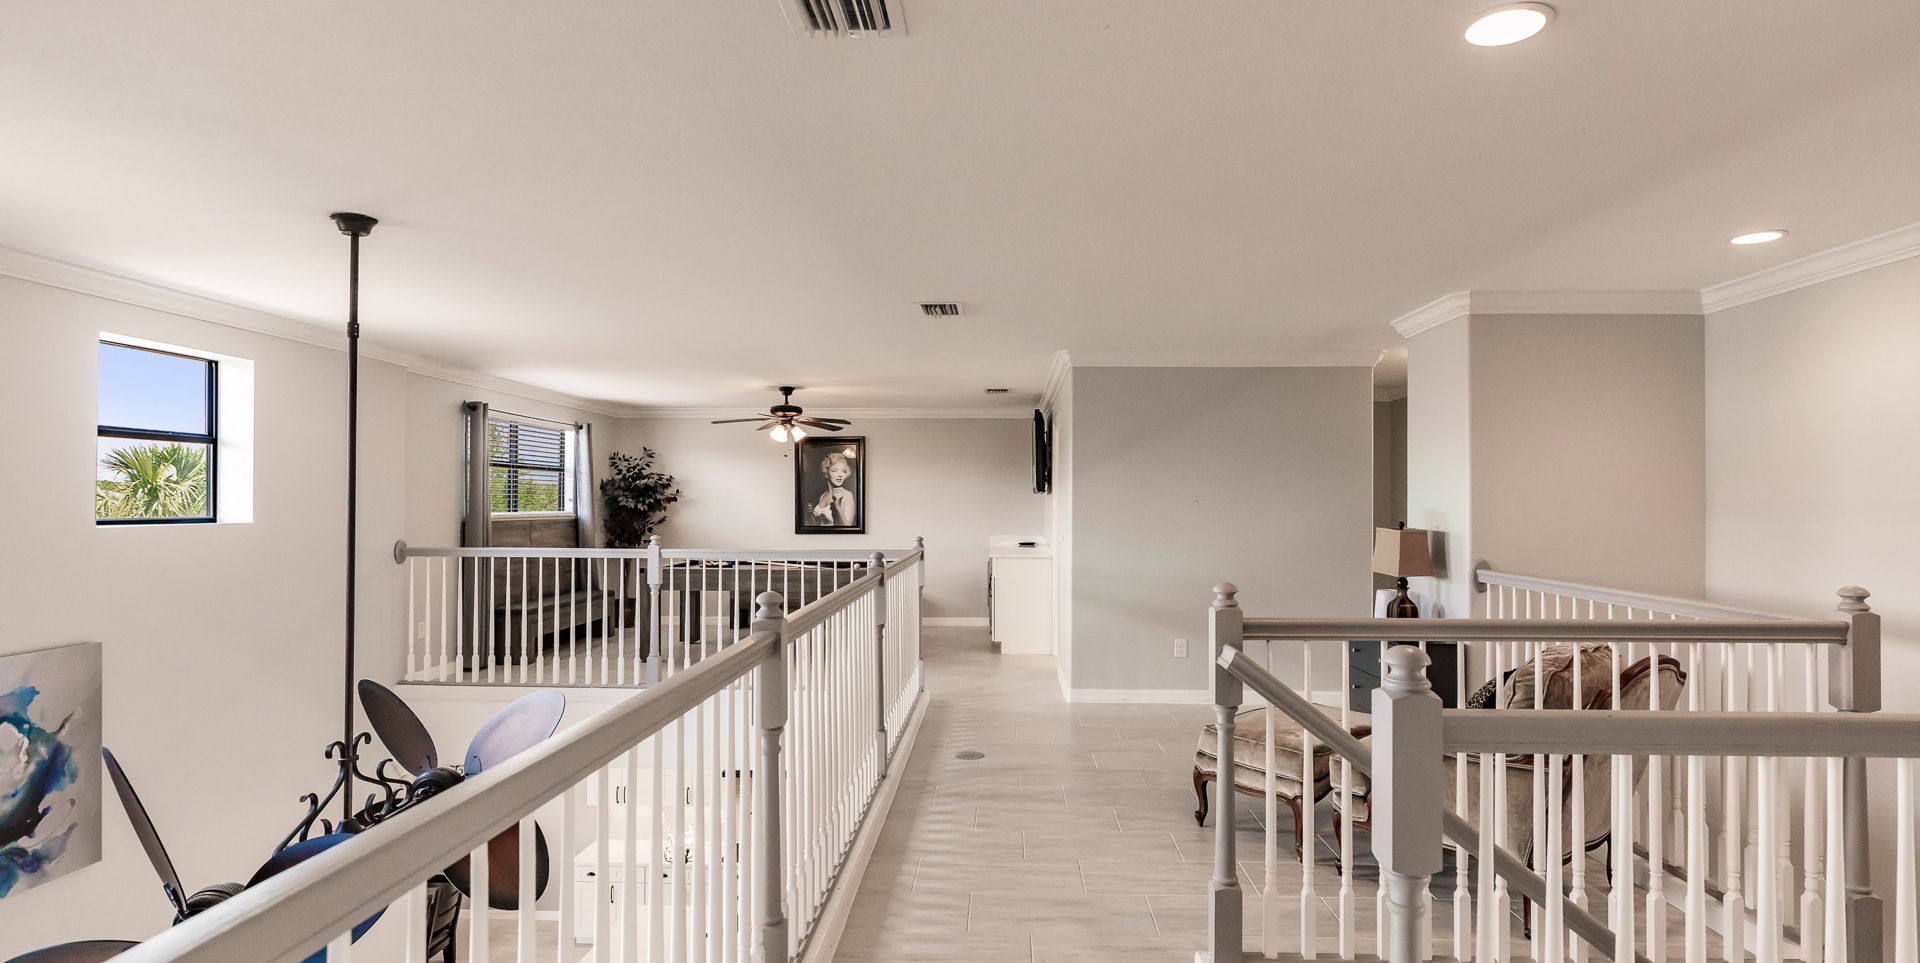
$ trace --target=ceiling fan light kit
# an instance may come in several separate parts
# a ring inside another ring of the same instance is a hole
[[[744,418],[722,419],[710,422],[715,425],[741,423],[762,422],[756,431],[770,431],[770,437],[777,443],[795,443],[808,436],[807,427],[836,432],[851,424],[848,420],[804,416],[804,410],[791,402],[791,395],[800,388],[784,384],[776,389],[781,392],[782,401],[770,407],[766,413]]]

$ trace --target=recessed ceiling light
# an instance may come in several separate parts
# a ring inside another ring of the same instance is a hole
[[[1778,240],[1784,237],[1788,232],[1784,230],[1772,229],[1742,234],[1731,238],[1730,243],[1737,245],[1749,245],[1766,243]]]
[[[1479,15],[1467,29],[1464,36],[1469,43],[1480,46],[1501,46],[1520,42],[1533,36],[1545,28],[1554,16],[1553,8],[1543,3],[1523,2],[1503,5],[1488,10]]]

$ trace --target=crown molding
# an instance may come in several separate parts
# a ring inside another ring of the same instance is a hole
[[[841,417],[855,421],[863,419],[882,420],[916,419],[921,420],[1020,420],[1031,418],[1031,408],[919,408],[885,407],[863,408],[818,406],[805,409],[807,416]],[[728,407],[662,407],[626,406],[621,411],[621,417],[644,419],[718,419],[742,417],[744,406]]]
[[[1409,339],[1419,334],[1466,316],[1469,312],[1471,304],[1471,294],[1464,291],[1446,294],[1391,321],[1392,328],[1404,338]]]
[[[1573,291],[1475,290],[1456,292],[1438,298],[1395,319],[1390,325],[1405,339],[1470,315],[1551,314],[1627,315],[1698,315],[1703,313],[1701,292],[1691,290],[1607,290]]]
[[[1673,290],[1591,290],[1551,291],[1477,290],[1469,292],[1470,308],[1472,314],[1577,314],[1610,315],[1698,315],[1702,313],[1701,293],[1697,290],[1677,289]]]
[[[91,267],[53,259],[12,248],[0,247],[0,277],[6,277],[280,339],[344,352],[348,346],[344,330],[337,332],[321,325]],[[438,363],[363,341],[360,350],[361,357],[394,365],[423,376],[609,416],[623,416],[627,407]]]
[[[1068,350],[1057,350],[1052,357],[1048,374],[1038,406],[1042,411],[1052,411],[1059,392],[1065,385],[1071,370],[1072,363]]]
[[[1238,368],[1291,367],[1372,367],[1387,354],[1383,349],[1347,351],[1243,353],[1208,351],[1167,351],[1153,350],[1073,353],[1067,364],[1074,368],[1095,367]]]
[[[1920,224],[1914,224],[1800,258],[1729,281],[1707,287],[1700,292],[1704,310],[1711,313],[1761,300],[1915,256],[1920,256]]]

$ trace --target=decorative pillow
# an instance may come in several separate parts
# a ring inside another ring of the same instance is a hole
[[[1490,679],[1468,696],[1464,708],[1482,710],[1492,708],[1496,691],[1499,684],[1496,680]]]

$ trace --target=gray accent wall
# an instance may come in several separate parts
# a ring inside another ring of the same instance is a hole
[[[1248,613],[1259,616],[1362,616],[1369,612],[1373,480],[1371,371],[1366,367],[1229,368],[1074,367],[1070,395],[1070,686],[1078,699],[1150,690],[1203,690],[1207,683],[1207,608],[1215,582],[1236,582]],[[1173,657],[1173,639],[1189,639],[1189,657]]]

